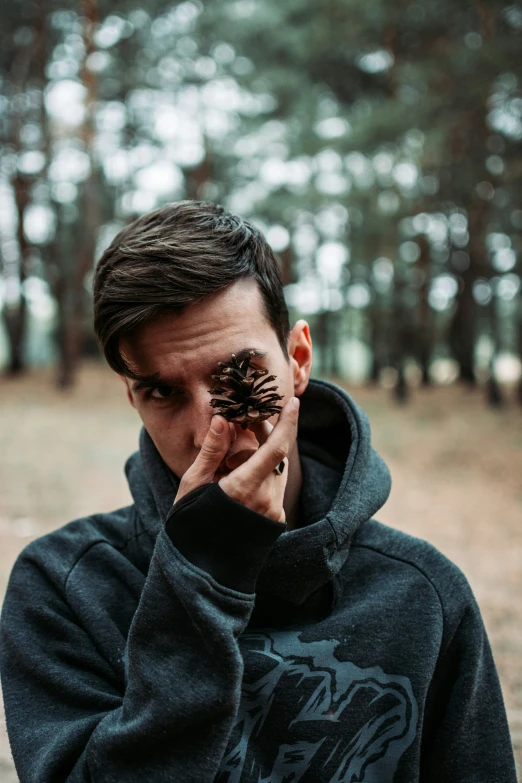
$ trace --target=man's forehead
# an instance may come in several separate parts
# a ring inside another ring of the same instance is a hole
[[[267,351],[277,351],[277,337],[272,326],[266,317],[257,284],[250,281],[240,281],[195,303],[180,312],[164,311],[121,338],[119,347],[122,357],[131,371],[126,376],[140,380],[177,375],[183,379],[215,373],[219,361],[230,361],[232,353],[245,357],[249,351],[255,351],[258,359],[265,359]]]

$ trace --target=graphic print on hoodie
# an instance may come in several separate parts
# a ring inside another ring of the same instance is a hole
[[[401,756],[414,740],[419,710],[408,677],[388,675],[378,668],[361,669],[348,661],[339,660],[335,653],[339,641],[302,642],[300,632],[274,632],[242,635],[248,639],[243,656],[248,679],[244,676],[240,706],[227,752],[221,765],[221,773],[216,779],[216,783],[243,783],[246,779],[269,783],[276,780],[299,783],[307,772],[311,780],[322,780],[334,783],[377,780],[381,783],[392,783]],[[255,737],[262,733],[272,762],[262,770],[255,754]],[[279,737],[285,737],[285,743],[278,745]]]
[[[388,470],[371,446],[368,420],[349,395],[333,384],[312,380],[301,399],[298,442],[303,471],[300,527],[291,531],[232,500],[216,483],[200,487],[172,507],[178,484],[143,429],[138,452],[127,461],[126,470],[134,505],[81,519],[31,543],[20,555],[11,574],[0,625],[0,665],[9,739],[20,783],[232,783],[389,783],[516,783],[512,751],[499,682],[481,616],[466,579],[458,569],[430,545],[372,520],[391,490]]]

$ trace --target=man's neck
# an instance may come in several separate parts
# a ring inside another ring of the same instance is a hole
[[[294,447],[289,455],[289,462],[288,469],[289,473],[283,502],[288,530],[296,529],[299,523],[298,517],[299,499],[302,483],[302,472],[297,443],[294,443]]]

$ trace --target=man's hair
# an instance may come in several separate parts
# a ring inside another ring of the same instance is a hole
[[[94,277],[94,326],[96,334],[109,365],[119,374],[133,377],[134,373],[120,353],[120,340],[148,322],[168,312],[180,313],[209,294],[216,292],[242,278],[253,278],[259,285],[266,317],[276,334],[284,355],[288,360],[287,343],[290,329],[288,312],[283,294],[279,261],[259,230],[250,223],[214,204],[197,201],[183,201],[169,204],[137,219],[121,230],[99,260]]]

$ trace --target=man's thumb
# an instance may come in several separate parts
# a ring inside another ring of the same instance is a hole
[[[216,415],[212,419],[209,429],[201,447],[199,454],[192,466],[191,473],[195,473],[198,477],[211,481],[217,468],[222,460],[228,449],[230,439],[227,435],[228,427],[227,423],[223,417]]]
[[[222,417],[217,415],[212,418],[210,427],[203,442],[198,456],[182,477],[174,503],[191,491],[213,481],[217,468],[228,450],[230,443],[230,430],[226,420]]]

